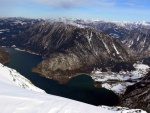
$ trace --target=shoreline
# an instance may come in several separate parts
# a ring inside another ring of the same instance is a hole
[[[32,52],[28,50],[22,49],[15,47],[11,47],[14,48],[16,50],[25,52],[29,52],[28,53],[36,55],[41,56],[40,54],[33,52]]]
[[[66,84],[69,80],[73,78],[81,75],[84,74],[92,78],[91,76],[93,76],[88,73],[77,73],[71,76],[65,76],[64,74],[64,78],[66,78],[66,79],[62,81],[60,79],[56,79],[54,78],[58,76],[53,75],[53,76],[46,75],[42,73],[42,72],[37,70],[35,66],[34,69],[33,67],[31,71],[35,73],[39,74],[39,76],[45,77],[45,78],[54,80],[58,82],[60,84]],[[93,82],[95,82],[94,79]]]
[[[14,45],[12,46],[1,46],[4,48],[13,48],[18,51],[27,52],[31,54],[41,56],[40,54],[33,52],[29,50],[19,48]]]

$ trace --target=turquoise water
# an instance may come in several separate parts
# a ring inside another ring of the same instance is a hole
[[[5,48],[9,53],[11,57],[11,61],[5,65],[11,68],[15,69],[19,72],[24,76],[30,80],[34,85],[46,91],[47,93],[55,95],[64,97],[91,104],[96,105],[102,105],[100,104],[107,105],[116,105],[118,102],[118,96],[116,96],[113,92],[103,88],[95,88],[93,84],[93,82],[94,82],[90,76],[84,74],[73,78],[66,84],[63,85],[58,83],[59,82],[49,79],[47,79],[43,77],[36,73],[34,73],[30,70],[34,67],[40,62],[42,61],[42,58],[40,56],[36,55],[21,51],[16,50],[12,48]]]

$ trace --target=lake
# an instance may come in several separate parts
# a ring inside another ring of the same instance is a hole
[[[42,61],[42,57],[37,55],[22,51],[15,50],[14,48],[5,48],[5,50],[9,52],[11,59],[11,61],[5,64],[7,66],[16,70],[31,81],[34,85],[44,90],[49,94],[55,95],[68,98],[79,101],[87,103],[94,105],[109,105],[109,106],[113,105],[117,105],[119,100],[118,96],[113,93],[113,92],[108,90],[104,88],[95,88],[93,82],[94,84],[94,82],[90,76],[83,74],[79,76],[73,78],[66,84],[59,84],[57,81],[50,79],[45,78],[36,73],[34,73],[30,70],[34,67],[40,62]]]

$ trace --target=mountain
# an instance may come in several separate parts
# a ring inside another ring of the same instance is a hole
[[[128,88],[125,95],[121,100],[120,103],[121,101],[120,105],[122,106],[125,106],[131,108],[140,108],[145,110],[149,113],[150,111],[150,104],[149,99],[150,101],[150,72],[143,78],[141,79],[143,80],[139,80],[141,81],[129,87]]]
[[[112,21],[102,20],[94,19],[96,20],[92,19],[87,19],[71,18],[59,18],[55,19],[48,19],[49,21],[62,22],[66,23],[71,24],[77,25],[78,23],[78,25],[89,26],[89,25],[94,27],[94,26],[98,25],[96,26],[99,27],[102,29],[107,29],[109,27],[110,29],[113,25],[115,27],[117,26],[121,28],[122,27],[126,29],[130,30],[138,28],[144,28],[142,27],[150,28],[150,22],[143,21],[139,22],[141,21],[130,22],[132,21]]]
[[[13,113],[11,112],[20,113],[67,113],[100,113],[98,112],[107,113],[124,113],[128,112],[133,113],[146,113],[145,111],[138,109],[132,109],[117,107],[97,106],[90,105],[79,102],[72,100],[47,94],[42,90],[33,85],[29,80],[25,78],[17,72],[14,70],[0,64],[0,77],[1,75],[0,84],[0,91],[1,89],[0,98],[0,107],[1,113]]]
[[[146,21],[140,22],[121,21],[109,21],[91,20],[78,19],[66,18],[59,18],[57,19],[49,19],[45,21],[54,22],[61,22],[82,28],[87,27],[91,27],[97,30],[100,30],[111,36],[111,37],[120,39],[125,45],[136,51],[140,53],[146,53],[148,57],[149,49],[149,38],[150,22],[144,22]],[[12,42],[17,40],[13,39],[15,38],[15,36],[28,29],[34,24],[39,22],[43,19],[36,19],[18,18],[0,18],[0,45],[3,46],[11,46],[15,43]],[[146,40],[145,42],[143,41]]]
[[[1,47],[0,48],[0,63],[4,63],[3,64],[9,61],[10,59],[10,57],[8,53]]]
[[[120,21],[109,21],[91,20],[73,19],[69,19],[61,18],[59,19],[53,20],[53,21],[69,23],[69,24],[76,25],[80,26],[85,27],[89,26],[94,28],[95,29],[100,30],[108,34],[114,38],[118,38],[126,45],[132,49],[140,53],[143,52],[149,53],[150,49],[149,45],[150,41],[150,23],[148,22],[142,21],[144,22],[138,22]]]
[[[140,53],[142,52],[145,53],[145,52],[148,53],[150,52],[150,46],[149,48],[150,40],[150,26],[149,22],[133,22],[117,21],[113,22],[105,21],[89,21],[89,22],[81,20],[74,20],[75,23],[80,24],[84,26],[90,26],[98,30],[100,30],[106,33],[115,38],[119,38],[123,43],[132,49]]]
[[[150,29],[142,28],[139,29],[139,28],[135,29],[134,29],[129,32],[126,33],[122,38],[123,43],[127,45],[127,46],[140,53],[142,52],[146,52],[147,54],[150,53]]]
[[[22,32],[26,30],[32,25],[38,22],[39,21],[41,21],[36,19],[21,18],[17,18],[13,17],[15,18],[0,18],[0,45],[3,46],[12,46],[13,44],[12,42],[14,41],[14,37]]]
[[[32,70],[35,72],[37,72],[47,77],[48,78],[52,78],[60,82],[60,83],[64,83],[68,81],[71,77],[75,76],[80,73],[91,73],[91,72],[94,68],[98,68],[112,65],[116,62],[128,62],[132,60],[133,60],[133,56],[136,55],[135,53],[121,43],[118,39],[114,39],[112,38],[108,35],[102,32],[89,27],[87,27],[83,28],[64,23],[60,22],[56,22],[44,21],[44,20],[34,25],[24,32],[18,36],[16,46],[22,48],[26,48],[24,49],[30,50],[42,55],[44,59],[37,67]]]

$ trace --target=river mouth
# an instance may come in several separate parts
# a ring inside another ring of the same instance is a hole
[[[14,48],[5,48],[6,51],[10,54],[11,60],[11,61],[5,64],[7,66],[11,68],[15,69],[24,76],[28,79],[36,86],[44,90],[49,94],[55,95],[59,96],[64,97],[75,100],[94,105],[105,105],[112,106],[117,105],[119,101],[119,97],[114,93],[104,88],[98,88],[94,87],[94,83],[93,79],[89,76],[85,74],[82,74],[72,78],[65,84],[59,84],[57,81],[50,79],[45,78],[36,73],[32,72],[31,69],[36,66],[39,63],[43,60],[42,59],[40,56],[26,52],[22,51],[15,50]]]

